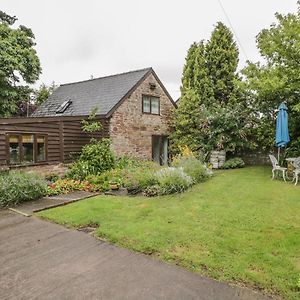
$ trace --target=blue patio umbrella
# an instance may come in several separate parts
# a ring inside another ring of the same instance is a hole
[[[278,148],[278,161],[279,159],[280,148],[282,148],[286,146],[290,140],[289,136],[288,123],[288,118],[287,107],[285,103],[281,103],[278,109],[279,109],[277,116],[276,125],[276,144]]]

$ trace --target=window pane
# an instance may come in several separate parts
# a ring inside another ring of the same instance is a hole
[[[153,136],[152,139],[152,157],[153,161],[154,161],[159,164],[160,164],[160,137],[158,136]]]
[[[37,161],[45,161],[46,159],[46,153],[45,149],[46,151],[45,144],[45,137],[39,136],[37,138]]]
[[[162,140],[163,145],[162,154],[162,165],[167,165],[168,161],[168,141],[167,137],[163,137]]]
[[[11,164],[16,164],[20,163],[20,154],[19,141],[19,137],[17,136],[9,136],[9,152],[10,154],[9,159]]]
[[[33,162],[33,150],[34,140],[33,135],[22,135],[22,139],[23,155],[23,162],[27,163],[28,162]]]
[[[154,114],[159,114],[159,99],[157,98],[152,98],[151,101],[151,113]]]
[[[150,98],[148,97],[143,97],[143,111],[144,113],[148,113],[152,112],[150,110]]]

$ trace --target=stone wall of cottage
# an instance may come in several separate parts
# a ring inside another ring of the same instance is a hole
[[[112,143],[112,148],[117,155],[125,155],[142,159],[152,159],[152,135],[169,135],[170,131],[169,123],[171,114],[174,107],[172,103],[152,74],[149,74],[141,84],[137,88],[116,110],[111,117],[109,129]],[[142,114],[142,94],[155,96],[160,98],[160,115]],[[153,89],[150,89],[150,83],[155,84],[157,88]]]

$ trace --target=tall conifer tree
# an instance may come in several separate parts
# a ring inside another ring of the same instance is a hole
[[[175,130],[173,135],[173,139],[175,147],[186,145],[189,146],[192,151],[198,151],[200,147],[202,135],[201,134],[201,128],[200,123],[203,119],[201,116],[202,105],[208,106],[210,102],[214,102],[213,97],[213,91],[206,66],[205,51],[205,45],[203,40],[199,44],[193,43],[188,51],[183,72],[180,103],[173,120]]]
[[[187,55],[185,59],[185,64],[183,69],[182,80],[181,93],[181,97],[187,90],[195,88],[194,87],[194,71],[195,65],[196,53],[198,46],[196,42],[194,42],[190,47],[188,51]]]
[[[236,72],[238,64],[238,49],[233,39],[232,33],[223,23],[219,22],[212,33],[211,38],[206,44],[202,41],[198,44],[194,42],[188,51],[183,72],[180,103],[174,115],[173,122],[174,129],[173,138],[173,146],[178,152],[178,146],[188,145],[194,151],[201,152],[207,154],[214,149],[234,152],[236,149],[241,148],[248,142],[246,140],[248,124],[245,106],[241,101],[243,94],[241,89],[240,80]]]
[[[193,84],[193,88],[198,98],[198,108],[199,110],[201,105],[205,105],[207,107],[214,103],[214,91],[213,91],[211,78],[208,75],[209,72],[207,68],[206,57],[206,47],[203,40],[198,44],[197,50],[196,48],[195,52],[194,73]]]
[[[212,81],[214,90],[214,96],[217,102],[223,105],[226,105],[234,95],[234,91],[235,87],[234,84],[236,77],[236,72],[238,64],[238,56],[239,54],[237,46],[233,39],[233,35],[228,27],[225,26],[222,22],[218,22],[216,26],[206,47],[206,53],[207,65],[210,77]]]

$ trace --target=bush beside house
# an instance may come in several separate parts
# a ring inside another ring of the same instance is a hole
[[[45,181],[35,175],[18,172],[12,172],[0,175],[0,207],[14,206],[23,202],[37,199],[45,195],[46,193],[47,186]]]
[[[79,180],[83,180],[89,175],[99,175],[106,171],[111,169],[114,167],[115,159],[114,155],[110,147],[110,139],[103,139],[100,141],[92,140],[90,144],[85,145],[82,149],[79,159],[73,164],[67,175],[67,177]]]

